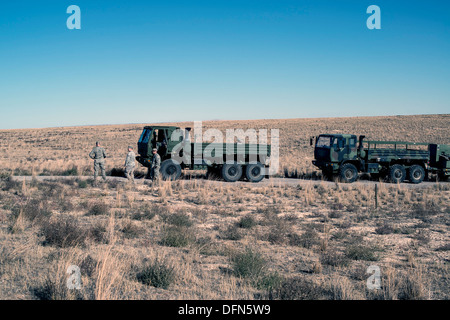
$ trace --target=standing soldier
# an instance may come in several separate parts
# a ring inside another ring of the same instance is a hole
[[[157,149],[155,148],[154,147],[152,151],[153,155],[151,166],[151,177],[152,181],[154,181],[158,182],[159,180],[160,172],[161,160],[160,156],[157,152]]]
[[[132,146],[128,146],[128,152],[125,163],[125,175],[128,179],[130,181],[134,184],[135,183],[134,178],[135,160],[136,156],[133,150],[133,148]]]
[[[95,146],[92,150],[89,155],[90,158],[94,159],[94,182],[96,181],[98,174],[98,170],[100,169],[103,180],[106,181],[105,166],[105,160],[106,156],[105,149],[101,147],[99,142],[97,141]]]

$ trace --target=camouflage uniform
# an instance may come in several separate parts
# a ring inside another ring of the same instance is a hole
[[[153,181],[158,181],[160,177],[160,173],[161,159],[159,154],[157,153],[156,152],[153,156],[151,166],[151,177]]]
[[[134,183],[134,178],[135,160],[136,156],[134,152],[132,150],[128,152],[125,163],[125,175],[128,179],[130,181]]]
[[[89,154],[90,158],[94,159],[94,180],[98,179],[97,178],[99,169],[101,170],[101,173],[103,180],[106,180],[105,167],[105,162],[106,154],[104,148],[99,146],[95,146]]]

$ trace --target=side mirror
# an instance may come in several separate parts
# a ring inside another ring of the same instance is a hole
[[[314,144],[314,138],[316,137],[312,136],[310,138],[310,146],[313,146]]]

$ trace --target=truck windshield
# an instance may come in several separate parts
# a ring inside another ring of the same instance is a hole
[[[319,136],[319,138],[317,140],[316,147],[323,148],[330,148],[332,144],[332,139],[334,138],[327,136]]]
[[[150,129],[144,129],[144,130],[141,135],[139,140],[140,144],[141,142],[144,143],[148,143],[150,135],[151,135],[152,130]]]

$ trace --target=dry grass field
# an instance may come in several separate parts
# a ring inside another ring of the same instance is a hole
[[[247,184],[219,183],[203,179],[183,180],[153,186],[148,182],[132,186],[125,181],[113,180],[94,186],[88,175],[92,174],[92,164],[87,155],[97,139],[106,147],[108,171],[122,166],[128,145],[136,143],[144,124],[16,130],[0,130],[0,299],[345,299],[450,299],[450,218],[450,183],[435,183],[421,188],[379,183],[378,208],[374,207],[374,184],[306,183],[300,186],[271,183],[262,186]],[[314,174],[309,136],[329,132],[364,134],[370,139],[391,139],[450,144],[449,130],[450,115],[239,121],[209,121],[203,123],[205,128],[280,129],[280,176],[308,177]],[[20,182],[9,179],[11,175],[70,175],[76,178],[40,182],[36,180]],[[81,289],[69,289],[66,284],[70,276],[67,272],[70,265],[78,266],[81,273]],[[369,266],[380,267],[381,287],[371,290],[367,285]],[[179,126],[192,126],[192,123],[183,123]]]
[[[101,141],[107,152],[108,157],[107,164],[109,170],[122,167],[127,150],[128,145],[136,145],[143,127],[148,124],[94,126],[90,127],[72,127],[16,130],[0,130],[0,168],[9,170],[18,175],[48,175],[73,174],[88,175],[93,173],[91,159],[87,156],[97,140]],[[223,121],[203,121],[203,131],[212,128],[221,130],[225,133],[225,129],[279,129],[280,139],[280,176],[303,176],[308,175],[315,171],[311,163],[313,153],[309,143],[309,137],[324,133],[352,133],[358,135],[365,134],[367,139],[380,140],[404,140],[416,142],[442,143],[449,144],[450,140],[448,133],[450,125],[450,115],[422,115],[416,116],[368,117],[267,120]],[[183,127],[193,127],[193,122],[185,123],[170,123],[166,125],[177,125]]]

